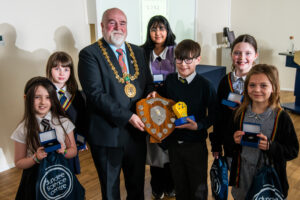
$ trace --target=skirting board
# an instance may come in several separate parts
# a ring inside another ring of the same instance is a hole
[[[293,89],[289,88],[281,88],[281,91],[285,91],[294,92],[294,87]]]

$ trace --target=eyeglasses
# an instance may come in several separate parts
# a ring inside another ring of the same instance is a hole
[[[176,57],[176,64],[182,64],[183,62],[183,61],[187,64],[191,64],[193,62],[194,58],[182,59],[177,59]]]

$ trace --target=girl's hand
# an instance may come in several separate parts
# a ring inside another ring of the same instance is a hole
[[[233,101],[239,105],[235,107],[234,108],[229,106],[227,106],[228,108],[232,110],[236,110],[241,104],[241,102],[237,101]]]
[[[41,161],[42,160],[46,157],[47,157],[47,153],[44,151],[44,147],[39,147],[36,152],[36,158]]]
[[[213,157],[216,159],[220,158],[219,157],[219,152],[213,152]]]
[[[236,144],[240,144],[241,142],[241,140],[242,136],[246,133],[242,131],[236,131],[233,136],[234,140],[234,141]]]
[[[183,128],[191,130],[197,130],[198,128],[198,126],[196,122],[188,118],[187,119],[188,123],[178,126],[175,126],[175,128],[183,129]]]
[[[77,154],[77,148],[75,140],[73,131],[69,132],[71,133],[68,133],[65,139],[66,150],[67,150],[66,152],[64,148],[63,151],[62,150],[64,157],[65,155],[65,158],[69,159],[75,157]]]
[[[85,149],[81,149],[79,150],[80,152],[87,151],[88,150],[88,146],[86,145]]]
[[[61,148],[56,151],[57,153],[64,154],[65,150],[65,148],[63,144],[61,142],[60,145],[61,143]]]
[[[262,133],[258,133],[260,134],[256,134],[258,135],[256,136],[260,138],[260,142],[259,143],[258,148],[262,150],[268,150],[269,148],[268,138],[263,134]]]

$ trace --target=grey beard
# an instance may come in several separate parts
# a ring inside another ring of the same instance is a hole
[[[111,36],[111,40],[112,42],[115,46],[119,46],[120,47],[123,43],[125,40],[125,38],[123,34],[121,37],[114,37],[113,33]]]

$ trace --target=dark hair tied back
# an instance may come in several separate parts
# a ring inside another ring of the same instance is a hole
[[[243,35],[238,36],[234,41],[231,48],[231,52],[232,52],[235,46],[236,45],[241,42],[249,43],[252,47],[253,46],[254,49],[257,54],[257,44],[256,39],[252,36],[247,34],[243,34]]]

